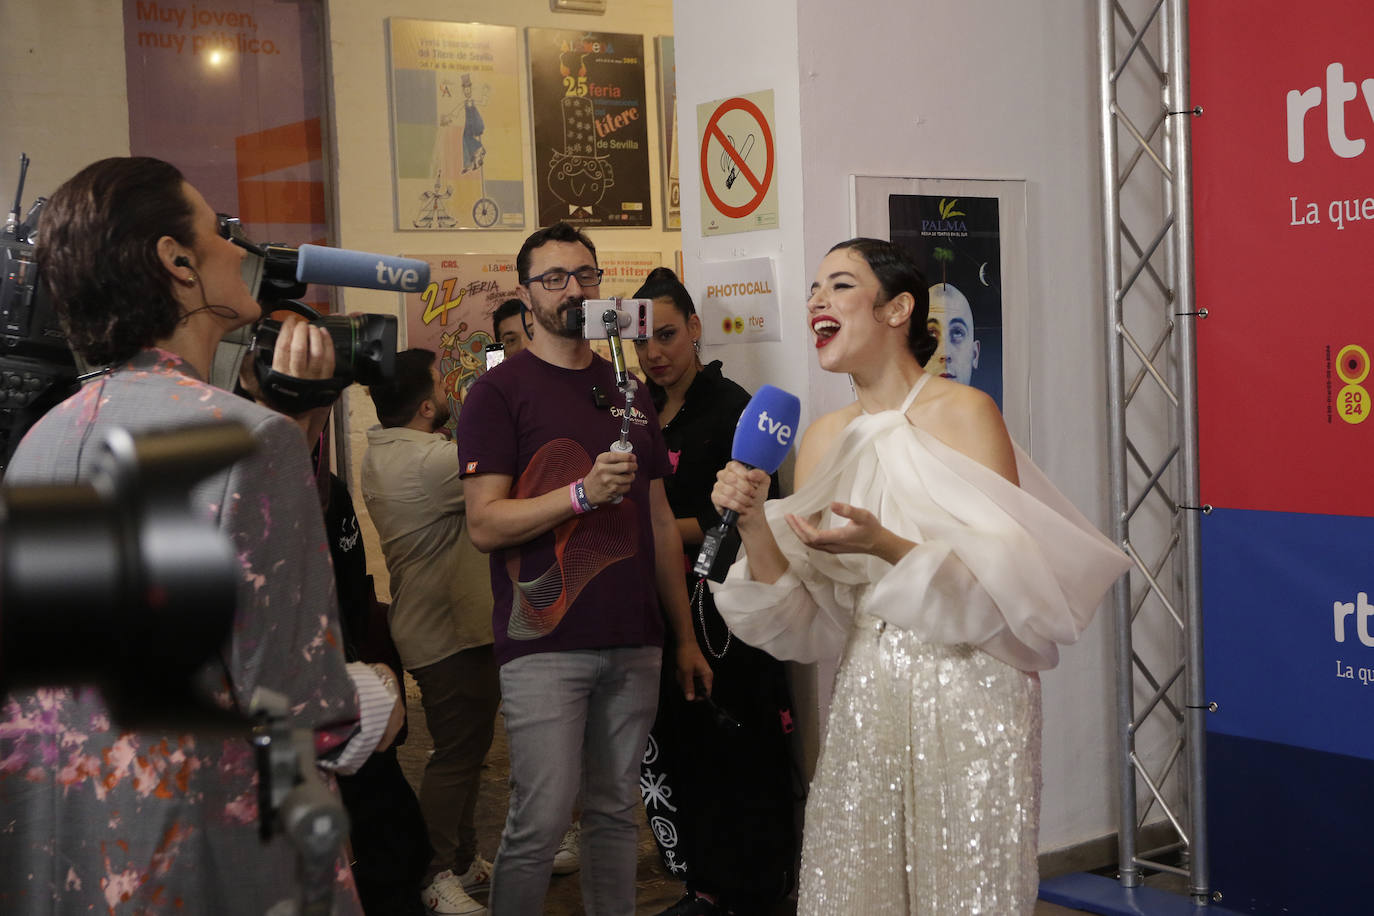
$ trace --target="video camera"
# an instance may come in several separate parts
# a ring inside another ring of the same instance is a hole
[[[187,494],[195,483],[250,453],[257,445],[241,424],[220,423],[134,437],[119,429],[107,438],[104,457],[91,483],[5,487],[0,497],[0,685],[99,682],[114,708],[136,713],[164,709],[186,696],[193,673],[216,652],[230,631],[241,569],[226,539],[190,511]]]
[[[417,292],[428,284],[429,266],[423,261],[310,245],[295,248],[277,244],[257,245],[249,239],[238,218],[219,213],[220,234],[249,252],[242,265],[244,283],[263,306],[264,316],[258,323],[248,352],[264,398],[275,407],[291,414],[331,404],[350,383],[371,384],[390,378],[394,372],[398,327],[396,316],[373,314],[323,316],[297,299],[310,283]],[[328,331],[336,353],[334,377],[323,380],[303,380],[280,374],[271,368],[273,353],[283,323],[266,315],[277,310],[292,311]]]
[[[289,414],[332,404],[350,383],[370,384],[393,375],[399,323],[395,316],[372,314],[324,316],[294,298],[302,296],[310,283],[419,293],[429,282],[429,266],[422,261],[312,245],[256,245],[249,239],[237,218],[219,214],[219,234],[250,252],[243,264],[243,277],[253,295],[263,304],[264,315],[279,310],[294,311],[328,330],[335,349],[335,376],[321,381],[294,379],[271,370],[272,354],[282,323],[267,316],[258,321],[250,352],[264,400]],[[38,197],[22,221],[19,216],[29,158],[21,153],[18,190],[0,239],[0,474],[25,432],[47,411],[78,390],[82,365],[72,352],[34,258],[38,224],[45,199]]]
[[[27,214],[20,220],[23,187],[30,158],[21,154],[18,192],[0,235],[0,469],[2,473],[21,437],[39,417],[76,391],[79,370],[44,284],[40,282],[34,251],[35,230],[46,199],[37,197]]]

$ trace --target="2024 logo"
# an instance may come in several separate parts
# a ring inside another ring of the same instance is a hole
[[[1335,367],[1336,374],[1344,384],[1337,395],[1336,404],[1336,412],[1346,423],[1355,424],[1363,422],[1367,418],[1369,411],[1369,395],[1361,385],[1370,372],[1370,357],[1363,347],[1352,343],[1343,347],[1336,356]]]

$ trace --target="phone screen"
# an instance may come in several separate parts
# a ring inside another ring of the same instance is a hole
[[[491,344],[486,347],[485,354],[485,367],[488,371],[498,364],[505,358],[505,354],[503,346],[499,344]]]

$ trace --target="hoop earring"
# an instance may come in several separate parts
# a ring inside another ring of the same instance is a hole
[[[693,348],[695,353],[699,356],[700,350],[700,338],[693,339]]]

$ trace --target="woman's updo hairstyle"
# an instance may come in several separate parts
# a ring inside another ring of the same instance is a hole
[[[904,292],[910,293],[915,301],[908,328],[907,346],[923,368],[937,349],[938,341],[929,331],[929,289],[925,276],[909,253],[890,242],[878,239],[859,237],[839,243],[832,247],[831,252],[843,249],[853,250],[863,258],[879,282],[885,302]]]
[[[688,292],[673,271],[666,267],[658,267],[650,272],[632,298],[644,298],[656,300],[662,298],[670,298],[682,316],[684,321],[696,313],[694,304]]]
[[[58,316],[72,347],[94,366],[121,362],[172,334],[183,315],[172,290],[172,276],[160,260],[157,247],[160,237],[169,236],[188,249],[194,243],[193,212],[180,170],[161,160],[145,157],[106,158],[84,168],[60,187],[48,201],[41,217],[36,255],[39,271],[51,293]]]

